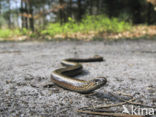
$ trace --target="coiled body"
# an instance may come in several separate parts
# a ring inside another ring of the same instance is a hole
[[[93,79],[94,80],[86,81],[77,79],[73,79],[72,77],[77,75],[81,73],[83,68],[81,64],[78,63],[81,62],[92,62],[103,61],[103,58],[99,56],[94,56],[96,57],[85,59],[78,59],[72,58],[63,60],[61,63],[63,65],[67,67],[63,68],[57,69],[52,72],[51,77],[52,82],[53,82],[57,85],[63,88],[73,91],[81,93],[89,93],[101,87],[106,84],[107,81],[105,77],[101,77]]]

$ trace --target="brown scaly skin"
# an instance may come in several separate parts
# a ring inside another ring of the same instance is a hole
[[[52,82],[53,82],[57,85],[65,89],[66,89],[80,93],[89,93],[105,85],[107,81],[108,80],[104,77],[99,77],[89,81],[87,81],[76,79],[74,79],[70,76],[75,76],[81,73],[83,68],[81,64],[78,63],[81,62],[92,62],[103,61],[103,58],[99,56],[96,56],[92,58],[82,59],[72,58],[63,60],[61,63],[63,65],[67,67],[63,68],[57,69],[52,72],[51,77]]]

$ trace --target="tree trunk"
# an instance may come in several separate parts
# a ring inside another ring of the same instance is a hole
[[[34,31],[34,21],[33,12],[32,3],[33,2],[29,1],[29,14],[32,16],[29,18],[29,22],[30,24],[29,25],[31,30]]]
[[[63,22],[63,8],[62,8],[64,0],[63,2],[63,0],[59,0],[59,4],[61,7],[59,10],[59,15],[60,23],[62,26]]]
[[[26,29],[28,29],[28,18],[26,16],[24,19],[24,24]],[[27,15],[28,13],[28,7],[27,2],[25,2],[25,6],[24,10]]]
[[[147,18],[146,16],[146,21],[148,24],[152,24],[151,20],[152,18],[152,14],[151,16],[152,12],[151,13],[152,9],[152,5],[151,4],[147,4],[147,14],[146,12],[147,16],[146,14]]]
[[[0,1],[0,17],[2,14],[2,9],[1,0]],[[0,29],[2,27],[2,23],[0,23]]]
[[[23,0],[21,0],[21,4],[20,13],[23,14],[24,13]],[[25,27],[24,22],[24,16],[22,14],[21,16],[22,28],[24,28]]]
[[[78,15],[77,20],[80,21],[82,17],[82,10],[81,6],[82,8],[81,4],[81,0],[79,0],[77,1],[78,7]]]
[[[28,14],[27,2],[22,0],[21,1],[21,8],[20,12],[22,15],[21,20],[22,18],[22,28],[24,28],[28,29],[28,18],[23,16],[24,12],[26,14]]]
[[[68,12],[70,17],[72,17],[72,0],[70,0],[69,3],[69,11]]]
[[[1,0],[0,1],[0,16],[2,14],[1,9],[2,11],[2,6],[1,3],[2,5]]]
[[[100,0],[96,0],[96,5],[97,13],[95,14],[100,14]]]
[[[92,15],[93,13],[93,0],[88,0],[90,1],[89,4],[90,8],[89,6],[89,14]]]
[[[8,16],[8,26],[11,30],[11,11],[10,4],[10,0],[8,0],[9,9]]]

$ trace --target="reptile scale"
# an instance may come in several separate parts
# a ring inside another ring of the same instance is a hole
[[[62,60],[61,64],[66,67],[58,69],[57,69],[52,72],[51,77],[52,82],[61,87],[65,89],[66,89],[80,93],[89,93],[97,89],[98,89],[106,84],[107,80],[105,77],[99,77],[92,80],[88,81],[77,79],[71,78],[74,76],[81,74],[83,67],[80,63],[81,62],[98,62],[103,61],[103,58],[101,56],[97,56],[97,55],[92,58],[81,59],[79,58],[71,58]]]

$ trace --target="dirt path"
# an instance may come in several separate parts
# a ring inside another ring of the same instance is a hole
[[[76,110],[81,107],[87,106],[91,107],[92,106],[102,105],[120,102],[117,98],[112,96],[111,93],[117,94],[117,91],[132,95],[133,97],[138,98],[137,102],[145,104],[151,106],[156,106],[156,40],[144,40],[130,41],[126,40],[124,41],[114,41],[110,42],[106,41],[83,42],[79,41],[55,42],[40,42],[4,43],[0,43],[0,116],[7,117],[19,116],[23,117],[34,116],[40,117],[57,116],[69,117],[80,116],[86,116],[83,114],[77,113]],[[105,62],[89,63],[84,63],[83,65],[87,75],[82,75],[77,78],[88,80],[92,79],[99,76],[106,76],[108,80],[107,85],[103,87],[96,91],[98,94],[93,96],[89,96],[76,93],[61,89],[54,85],[49,88],[47,87],[43,87],[44,84],[51,83],[50,78],[50,73],[55,69],[61,67],[60,62],[63,58],[76,57],[91,57],[95,55],[99,55],[104,56]],[[120,106],[119,108],[115,108],[116,112],[120,112],[124,109]]]

